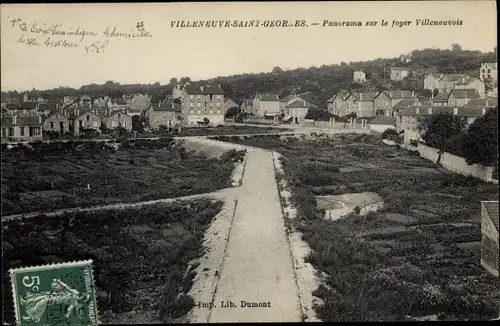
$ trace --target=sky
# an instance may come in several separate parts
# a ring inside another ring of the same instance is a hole
[[[183,3],[83,4],[21,4],[1,5],[1,90],[49,89],[61,86],[78,88],[91,83],[101,84],[109,80],[123,84],[138,83],[168,83],[171,78],[187,76],[194,80],[245,73],[269,72],[275,66],[287,69],[335,64],[346,62],[395,57],[422,48],[450,48],[452,43],[460,43],[464,49],[490,52],[496,45],[496,4],[493,0],[466,1],[292,2]],[[172,28],[172,21],[214,21],[259,21],[260,27],[208,27]],[[351,21],[377,21],[377,26],[347,27],[322,26],[325,20],[330,22]],[[450,20],[463,22],[460,26],[416,26],[416,19]],[[305,20],[306,27],[262,27],[264,21]],[[110,31],[139,33],[140,21],[146,37],[134,38],[112,37],[103,33],[108,26]],[[83,29],[96,34],[90,35],[53,35],[46,28],[59,24],[55,30],[69,32]],[[393,20],[411,22],[410,26],[392,27]],[[387,21],[389,26],[381,26],[381,20]],[[68,48],[61,46],[63,42],[74,47]]]

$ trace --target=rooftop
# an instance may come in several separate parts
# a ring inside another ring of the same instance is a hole
[[[377,116],[375,117],[369,121],[370,124],[377,125],[395,125],[396,123],[396,118],[381,116]]]
[[[278,94],[274,93],[263,93],[261,94],[256,94],[256,95],[260,101],[279,101]]]
[[[196,85],[188,84],[183,86],[183,88],[186,92],[188,94],[222,94],[224,93],[222,87],[219,85],[202,85],[200,86]]]
[[[452,92],[455,97],[458,98],[462,99],[463,98],[472,98],[470,99],[476,98],[480,98],[480,96],[477,91],[476,89],[454,89]]]
[[[40,117],[38,116],[21,116],[15,117],[7,116],[3,116],[1,119],[1,125],[4,126],[38,126],[42,124],[40,121]],[[15,124],[14,122],[15,119]]]

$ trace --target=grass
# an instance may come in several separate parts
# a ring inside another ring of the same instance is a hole
[[[340,134],[332,137],[313,139],[267,135],[248,137],[217,137],[222,140],[274,150],[285,156],[282,162],[292,194],[292,201],[298,212],[298,219],[293,219],[293,227],[301,231],[312,252],[307,258],[315,268],[328,274],[325,284],[313,293],[325,303],[314,308],[323,321],[401,321],[408,315],[416,316],[438,314],[440,319],[450,320],[471,319],[490,319],[498,316],[500,297],[500,280],[487,274],[480,265],[480,251],[461,250],[455,243],[480,242],[480,200],[497,200],[499,192],[496,185],[436,169],[434,164],[406,150],[381,144],[381,138],[373,135]],[[377,192],[386,204],[381,212],[371,213],[364,218],[354,214],[336,221],[324,220],[324,210],[317,208],[315,195],[336,195],[362,192]],[[414,222],[400,222],[385,218],[388,213],[408,214]],[[395,231],[397,226],[403,227],[404,232]],[[435,244],[442,246],[443,250],[436,250]],[[457,227],[454,223],[469,223]]]
[[[170,198],[210,192],[231,186],[230,178],[236,162],[241,159],[242,153],[227,153],[218,158],[207,158],[204,154],[186,150],[170,137],[157,140],[123,140],[112,147],[113,143],[98,142],[94,143],[73,142],[65,143],[45,143],[33,144],[31,149],[24,146],[2,151],[2,215],[38,211],[48,211],[58,208],[79,207],[122,202],[134,202],[164,198]]]
[[[188,273],[188,264],[202,254],[202,241],[204,232],[223,205],[221,201],[199,200],[197,201],[142,207],[118,211],[102,211],[69,213],[56,217],[38,216],[28,220],[3,222],[3,294],[4,320],[12,324],[15,322],[8,269],[12,268],[86,259],[92,259],[94,263],[95,278],[100,322],[107,323],[123,320],[123,316],[132,313],[139,318],[139,323],[147,323],[156,321],[171,322],[186,314],[194,305],[193,298],[187,295],[192,285],[195,265]],[[145,317],[150,315],[154,316],[152,320]]]

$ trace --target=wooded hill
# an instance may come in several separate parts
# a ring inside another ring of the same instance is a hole
[[[285,71],[279,67],[275,67],[272,72],[234,75],[197,81],[191,83],[209,83],[220,84],[225,91],[225,95],[238,103],[245,98],[250,97],[259,92],[276,92],[282,97],[291,94],[303,94],[303,98],[321,107],[325,107],[326,100],[341,89],[358,90],[406,89],[413,90],[418,94],[423,91],[423,75],[430,72],[451,73],[466,73],[472,76],[478,76],[481,62],[497,62],[496,46],[492,52],[484,53],[477,51],[464,50],[457,44],[453,44],[451,49],[429,49],[415,50],[411,52],[411,59],[408,63],[398,58],[380,58],[373,60],[361,62],[341,62],[340,64],[324,65],[320,67],[300,68]],[[83,86],[79,89],[63,88],[41,91],[32,90],[27,93],[31,96],[42,96],[46,98],[59,98],[66,95],[88,94],[93,97],[98,97],[106,95],[115,97],[123,94],[148,93],[156,99],[170,93],[177,82],[191,81],[189,77],[184,77],[179,80],[173,77],[167,85],[162,85],[158,82],[154,84],[143,84],[123,85],[110,81],[102,85],[93,84]],[[388,80],[391,66],[408,67],[413,71],[410,77],[401,82],[392,82]],[[363,70],[370,81],[362,85],[352,83],[353,73],[357,70]],[[20,96],[19,92],[2,92],[2,98],[6,97]]]

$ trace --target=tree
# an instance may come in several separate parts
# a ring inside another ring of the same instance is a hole
[[[140,116],[134,115],[132,118],[132,130],[141,133],[144,131],[144,123],[143,125],[144,119]]]
[[[169,84],[174,85],[178,84],[178,82],[177,78],[174,77],[170,79]]]
[[[376,114],[376,116],[384,116],[384,110],[382,109],[377,109]]]
[[[441,113],[422,117],[418,120],[418,129],[422,134],[422,138],[426,145],[433,147],[439,150],[440,154],[444,151],[446,146],[446,141],[453,136],[458,134],[464,130],[466,125],[464,120],[461,117],[444,112]],[[438,159],[436,163],[439,163],[441,155],[439,155]]]
[[[191,81],[190,77],[182,77],[179,82],[180,84],[184,84],[188,82],[192,82]]]
[[[468,165],[479,164],[490,166],[498,163],[498,107],[495,108],[490,110],[483,116],[476,119],[470,126],[467,131],[462,144],[462,153]]]
[[[453,52],[461,52],[462,50],[462,48],[460,44],[456,43],[455,43],[451,45],[451,48]]]
[[[240,108],[238,107],[231,107],[226,110],[225,118],[231,118],[237,116],[240,112]]]
[[[278,74],[282,74],[284,71],[279,67],[277,66],[272,69],[272,73]]]
[[[205,125],[208,126],[210,122],[210,121],[206,116],[203,120]]]

